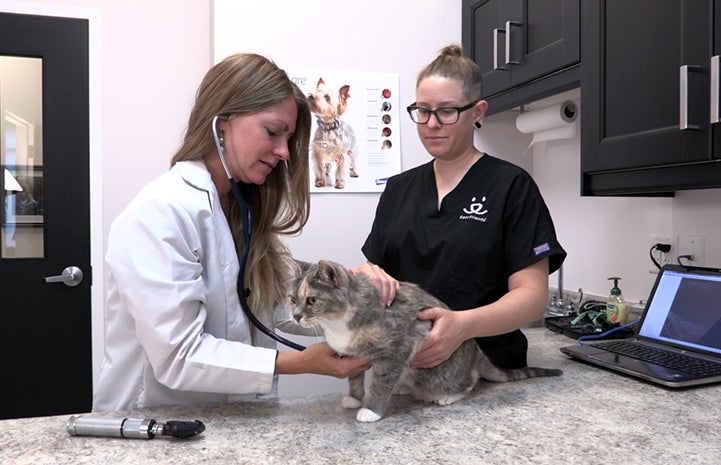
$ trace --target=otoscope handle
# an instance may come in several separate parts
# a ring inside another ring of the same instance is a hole
[[[73,436],[90,436],[153,439],[157,435],[171,436],[182,439],[201,434],[205,429],[205,425],[200,421],[169,421],[165,423],[160,423],[153,419],[119,418],[105,418],[83,417],[79,415],[72,415],[65,426],[69,434]]]
[[[104,418],[84,417],[77,415],[71,416],[66,426],[68,433],[73,436],[90,436],[113,437],[136,438],[151,439],[155,436],[151,428],[156,424],[155,420],[151,419],[115,418]]]

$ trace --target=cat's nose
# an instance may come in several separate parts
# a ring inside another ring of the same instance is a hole
[[[297,322],[299,322],[301,320],[302,316],[302,314],[296,313],[294,311],[293,316],[294,320]]]

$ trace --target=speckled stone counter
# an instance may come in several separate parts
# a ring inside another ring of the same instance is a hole
[[[164,420],[199,419],[207,425],[204,434],[186,441],[158,438],[151,440],[79,437],[69,437],[64,428],[69,415],[28,419],[0,421],[0,464],[183,464],[583,464],[721,464],[721,385],[673,391],[612,373],[568,359],[557,348],[575,341],[540,327],[526,330],[530,343],[529,362],[534,365],[563,368],[565,374],[558,378],[540,378],[504,384],[481,383],[470,398],[445,408],[395,396],[385,418],[376,423],[356,423],[355,412],[340,407],[341,394],[272,401],[147,410],[105,416],[149,417]],[[281,382],[293,382],[293,377],[284,377]]]

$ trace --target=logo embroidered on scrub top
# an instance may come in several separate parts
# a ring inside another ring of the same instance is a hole
[[[483,202],[486,202],[486,198],[484,195],[480,200],[480,202],[478,202],[476,197],[473,197],[470,204],[468,208],[464,208],[463,211],[467,215],[460,215],[459,219],[463,220],[468,219],[476,220],[477,221],[486,222],[487,218],[485,216],[488,210],[484,208]]]

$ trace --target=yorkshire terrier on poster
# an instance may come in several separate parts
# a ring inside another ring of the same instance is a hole
[[[348,176],[357,177],[355,153],[356,138],[352,126],[341,119],[347,108],[350,86],[346,84],[337,89],[326,84],[322,76],[318,82],[315,91],[307,96],[310,109],[317,117],[317,127],[311,143],[311,153],[316,187],[332,186],[338,189],[345,189]]]

